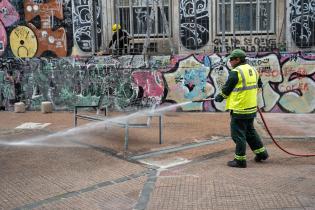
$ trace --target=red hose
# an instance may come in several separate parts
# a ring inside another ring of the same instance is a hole
[[[265,127],[272,140],[276,145],[277,147],[286,153],[290,155],[302,157],[310,157],[315,156],[315,154],[298,154],[290,152],[281,147],[274,138],[267,125],[260,109],[258,107],[258,111]]]

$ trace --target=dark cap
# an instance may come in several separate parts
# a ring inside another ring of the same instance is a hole
[[[233,50],[229,56],[229,59],[240,58],[241,58],[241,59],[246,57],[246,53],[242,50],[240,49],[236,49],[234,50]]]

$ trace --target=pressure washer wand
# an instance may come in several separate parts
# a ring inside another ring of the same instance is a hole
[[[203,99],[191,101],[194,102],[202,102],[211,101],[215,99],[213,98],[206,98],[208,99]]]

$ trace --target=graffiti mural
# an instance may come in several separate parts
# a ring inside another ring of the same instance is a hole
[[[7,37],[6,30],[2,22],[0,20],[0,56],[3,55],[4,52],[7,46]]]
[[[281,83],[282,79],[281,65],[279,60],[276,54],[271,54],[269,55],[265,55],[265,56],[249,58],[248,63],[257,69],[261,77],[261,79],[264,85],[263,86],[263,93],[262,91],[263,97],[263,106],[265,111],[271,111],[275,106],[276,108],[277,103],[280,98],[280,93],[274,90],[274,84]]]
[[[153,104],[160,104],[164,95],[164,87],[165,87],[162,75],[163,74],[157,71],[150,72],[152,71],[136,71],[132,73],[132,77],[135,84],[138,88],[138,93],[139,91],[138,97],[141,97],[142,100],[145,99],[150,103]]]
[[[230,66],[225,55],[217,54],[209,55],[192,55],[188,56],[182,55],[153,57],[148,63],[143,56],[124,56],[118,57],[106,56],[79,58],[68,57],[60,58],[32,58],[28,59],[10,58],[1,58],[0,63],[0,103],[1,109],[12,110],[15,102],[23,101],[29,110],[38,109],[42,101],[51,101],[56,109],[61,110],[71,109],[75,105],[96,105],[101,95],[104,95],[103,105],[116,110],[134,110],[154,104],[169,104],[196,101],[214,96],[219,93],[229,74]],[[315,91],[315,53],[309,53],[305,54],[301,53],[257,53],[249,55],[247,61],[259,71],[263,84],[260,96],[260,107],[266,112],[315,113],[315,103],[314,99]],[[182,111],[225,111],[225,104],[212,101],[191,102],[181,107]]]
[[[315,108],[314,100],[315,92],[315,75],[314,60],[309,60],[303,56],[295,58],[297,60],[293,60],[289,58],[285,60],[282,69],[282,76],[283,82],[279,84],[278,89],[281,94],[281,99],[279,100],[279,104],[284,110],[295,113],[300,112],[306,113],[313,112]],[[296,66],[296,62],[300,64],[299,66]]]
[[[195,58],[194,56],[191,56],[186,59],[179,61],[178,67],[171,70],[170,72],[164,73],[165,80],[168,87],[168,92],[166,98],[167,101],[174,101],[178,103],[197,100],[210,97],[214,92],[214,88],[212,84],[208,80],[208,76],[210,72],[210,68],[206,66]],[[202,103],[192,103],[182,108],[185,110],[189,109],[192,110],[202,110]]]
[[[7,0],[2,0],[0,3],[0,20],[6,28],[12,25],[20,19],[19,13],[18,13],[13,5]]]
[[[74,38],[76,50],[79,50],[78,54],[91,53],[92,51],[92,46],[96,44],[97,47],[101,47],[101,35],[102,31],[101,26],[101,9],[98,1],[84,0],[74,0],[72,5],[73,9],[73,18]],[[95,23],[95,30],[93,35],[92,27]],[[97,44],[92,42],[98,41]]]
[[[7,38],[6,27],[8,27],[12,25],[19,20],[20,17],[18,13],[12,4],[7,0],[3,0],[1,1],[0,2],[0,56],[3,55],[6,49],[8,42]]]
[[[24,0],[24,9],[25,19],[27,22],[27,26],[32,29],[36,36],[38,44],[37,52],[36,53],[36,57],[40,56],[45,52],[49,51],[59,57],[65,57],[67,54],[67,43],[66,32],[64,28],[62,27],[53,30],[54,26],[54,19],[57,18],[61,20],[64,18],[63,13],[63,7],[62,3],[57,0],[51,0],[46,3],[38,3],[31,0]],[[40,28],[37,28],[31,21],[39,15],[40,21]],[[24,47],[24,42],[20,42],[20,47]]]
[[[179,8],[180,16],[180,36],[181,42],[184,47],[188,49],[193,50],[199,49],[203,47],[208,43],[209,39],[209,9],[208,0],[201,0],[197,1],[193,0],[180,0]]]
[[[15,57],[26,58],[31,58],[35,56],[38,48],[38,44],[36,36],[34,32],[29,27],[25,26],[16,26],[18,27],[14,28],[10,35],[10,42],[12,53],[13,53]]]
[[[81,1],[67,0],[2,0],[0,3],[0,57],[17,57],[21,58],[44,57],[65,57],[73,55],[91,55],[93,49],[98,51],[102,44],[101,6],[98,1],[80,0]]]
[[[288,2],[289,21],[291,36],[296,45],[301,48],[309,48],[315,46],[315,1],[313,0],[291,0]]]
[[[228,67],[225,65],[224,58],[219,56],[220,55],[214,54],[213,55],[205,57],[205,65],[209,66],[211,69],[210,77],[212,81],[216,91],[215,94],[216,95],[220,93],[223,86],[228,76]],[[213,102],[217,110],[224,111],[225,107],[225,103],[221,103]],[[211,107],[211,102],[204,102],[207,104],[205,104],[208,108],[209,110]]]

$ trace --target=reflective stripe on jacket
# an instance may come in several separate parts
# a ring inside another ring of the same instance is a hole
[[[232,70],[232,71],[236,71],[238,75],[238,82],[233,90],[229,96],[228,96],[226,104],[226,109],[229,110],[233,110],[233,113],[238,114],[247,114],[256,113],[257,111],[257,94],[258,84],[257,86],[259,76],[257,71],[254,68],[247,64],[244,64],[239,66]]]

